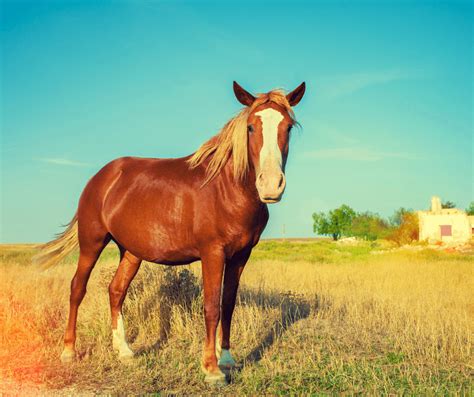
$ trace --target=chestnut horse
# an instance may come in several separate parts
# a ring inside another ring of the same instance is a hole
[[[291,127],[296,123],[292,109],[301,99],[305,91],[305,82],[286,96],[280,89],[254,96],[234,82],[234,91],[237,98],[245,107],[223,127],[221,131],[204,144],[191,156],[173,159],[137,158],[131,157],[119,158],[105,165],[87,184],[80,198],[76,214],[65,231],[55,240],[47,243],[36,257],[36,262],[47,267],[56,263],[79,245],[80,252],[77,269],[71,283],[70,308],[61,360],[66,363],[75,359],[76,322],[79,306],[84,297],[89,276],[104,247],[113,239],[120,251],[120,263],[109,288],[113,339],[113,346],[121,358],[133,357],[133,353],[126,341],[122,311],[122,307],[128,288],[143,260],[166,265],[179,265],[201,260],[204,297],[204,311],[206,334],[203,351],[202,366],[208,382],[225,383],[225,376],[219,367],[232,367],[235,363],[230,353],[230,328],[240,277],[253,248],[257,243],[269,217],[267,203],[275,203],[281,199],[286,184],[284,171],[288,153]]]

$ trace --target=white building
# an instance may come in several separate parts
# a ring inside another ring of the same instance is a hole
[[[474,232],[474,216],[468,216],[466,212],[462,210],[454,208],[450,209],[443,209],[441,206],[441,201],[439,197],[434,196],[431,200],[431,210],[425,211],[418,211],[419,223],[419,240],[431,243],[441,242],[452,243],[464,243],[470,240]]]

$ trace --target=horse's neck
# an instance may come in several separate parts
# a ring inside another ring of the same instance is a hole
[[[234,180],[232,161],[228,161],[226,165],[223,168],[220,175],[215,179],[220,179],[220,182],[225,185],[226,190],[237,199],[238,198],[245,200],[249,207],[248,206],[249,211],[260,211],[264,205],[259,198],[255,183],[256,181],[256,177],[255,170],[253,166],[250,167],[246,176],[243,181]]]

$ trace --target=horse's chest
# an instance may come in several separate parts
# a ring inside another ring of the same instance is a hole
[[[249,231],[248,231],[233,235],[228,239],[227,248],[228,246],[228,254],[233,254],[253,245],[254,237],[254,233]]]
[[[233,225],[228,228],[227,241],[227,247],[228,255],[253,247],[258,241],[266,225],[268,218],[265,214],[257,214],[252,222],[242,223],[235,222]]]

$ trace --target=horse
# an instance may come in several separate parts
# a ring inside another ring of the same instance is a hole
[[[44,268],[52,267],[79,245],[79,257],[76,271],[71,283],[69,316],[65,332],[61,361],[70,362],[76,359],[75,343],[78,309],[85,295],[88,279],[104,247],[112,240],[119,248],[120,262],[109,287],[113,347],[121,359],[131,358],[134,354],[127,343],[122,312],[122,307],[127,291],[143,260],[163,265],[182,265],[201,260],[204,302],[205,336],[201,365],[206,381],[215,384],[226,384],[226,376],[220,369],[231,368],[236,364],[230,352],[230,328],[240,278],[253,248],[257,244],[269,218],[267,204],[279,202],[286,187],[285,169],[292,127],[297,123],[292,108],[299,103],[305,92],[304,82],[288,94],[279,89],[254,96],[234,81],[233,88],[236,98],[244,107],[238,114],[227,122],[218,134],[209,139],[194,154],[181,158],[148,158],[126,157],[116,159],[107,164],[89,180],[80,197],[76,214],[58,238],[44,245],[34,260]]]

